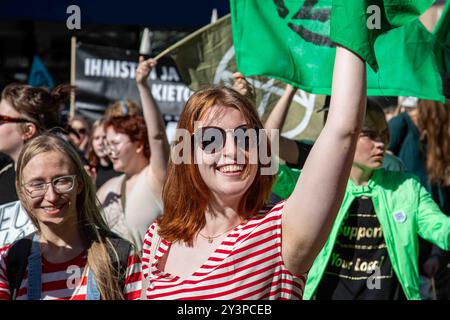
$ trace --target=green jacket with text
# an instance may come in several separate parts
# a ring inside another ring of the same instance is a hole
[[[358,186],[349,180],[344,198],[327,242],[317,257],[309,273],[304,294],[304,300],[312,298],[325,271],[332,253],[339,229],[350,206],[356,197],[367,196],[372,199],[375,211],[380,223],[393,269],[408,299],[420,299],[419,286],[418,256],[419,250],[418,235],[445,250],[450,250],[450,217],[444,215],[428,193],[415,176],[401,172],[387,171],[383,169],[377,169],[374,173],[368,184],[364,186]]]

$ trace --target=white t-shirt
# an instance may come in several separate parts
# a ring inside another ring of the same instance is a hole
[[[103,213],[106,221],[111,229],[119,235],[133,243],[140,252],[144,237],[148,228],[162,213],[162,199],[154,194],[149,185],[146,178],[148,173],[149,168],[148,166],[140,172],[136,182],[131,191],[126,194],[125,208],[122,207],[121,198],[121,187],[126,175],[117,176],[111,179],[103,185],[98,194],[103,206]]]

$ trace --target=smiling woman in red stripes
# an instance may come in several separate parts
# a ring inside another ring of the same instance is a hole
[[[141,281],[140,262],[131,244],[111,232],[101,214],[96,200],[93,182],[86,172],[76,150],[62,138],[51,134],[44,134],[29,141],[22,150],[19,156],[17,166],[16,186],[21,203],[38,231],[0,250],[0,300],[16,299],[21,300],[61,299],[77,300],[138,299],[141,291]]]
[[[365,62],[346,48],[337,47],[329,119],[310,154],[295,190],[289,198],[270,209],[265,208],[274,177],[265,171],[260,151],[267,138],[259,133],[263,127],[250,100],[233,89],[218,87],[201,90],[190,98],[180,118],[178,130],[189,133],[175,145],[168,169],[168,177],[163,190],[164,215],[148,229],[143,246],[143,271],[146,282],[146,299],[301,299],[307,273],[327,238],[340,205],[348,178],[365,108]],[[244,80],[235,74],[236,87]],[[260,140],[251,138],[252,129]],[[184,161],[175,161],[180,153]]]

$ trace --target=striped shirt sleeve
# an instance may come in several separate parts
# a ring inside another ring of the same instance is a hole
[[[142,284],[141,261],[138,255],[132,250],[128,258],[127,269],[125,278],[124,295],[126,300],[139,300],[141,294]]]
[[[10,245],[9,245],[2,248],[0,248],[0,300],[9,300],[10,298],[10,294],[9,283],[7,277],[6,263],[7,261],[7,254],[10,247]]]

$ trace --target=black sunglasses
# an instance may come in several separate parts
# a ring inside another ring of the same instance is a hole
[[[209,154],[216,153],[222,150],[225,145],[227,136],[226,131],[233,131],[233,138],[236,146],[242,150],[249,151],[250,147],[258,145],[259,128],[249,128],[246,124],[233,129],[225,130],[221,128],[213,126],[209,126],[200,128],[192,135],[194,142],[194,146],[199,146],[205,153]]]
[[[25,119],[21,118],[17,118],[4,115],[0,115],[0,125],[8,123],[21,123],[32,122],[32,121]]]
[[[77,129],[73,128],[73,130],[77,132],[78,134],[82,134],[83,135],[87,133],[87,130],[84,128]]]

